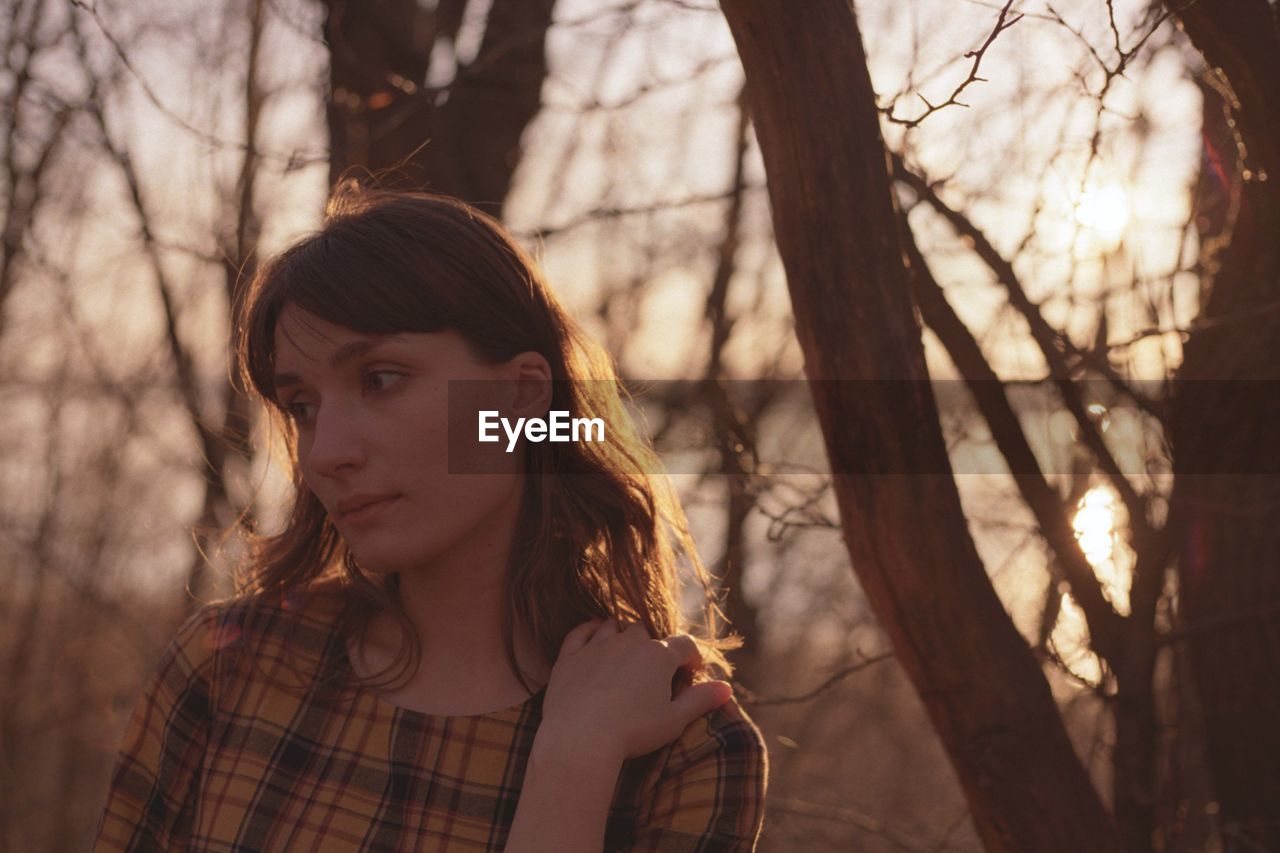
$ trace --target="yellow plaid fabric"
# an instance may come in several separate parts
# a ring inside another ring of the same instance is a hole
[[[320,851],[501,851],[513,818],[530,749],[540,721],[542,693],[515,707],[477,716],[437,716],[399,707],[369,691],[345,685],[350,662],[335,627],[341,606],[332,595],[309,594],[254,608],[238,600],[206,606],[184,625],[163,656],[128,724],[99,829],[95,850]],[[768,760],[761,734],[734,700],[691,724],[677,741],[653,753],[626,762],[618,781],[607,826],[606,851],[752,851],[762,824]]]

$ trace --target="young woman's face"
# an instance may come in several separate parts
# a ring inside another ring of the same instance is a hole
[[[277,396],[298,427],[298,460],[306,485],[317,495],[362,568],[375,572],[411,571],[442,555],[469,536],[491,536],[495,517],[509,517],[513,500],[518,507],[521,486],[518,453],[487,462],[484,474],[450,474],[448,453],[449,379],[496,380],[513,378],[510,364],[488,365],[475,358],[462,335],[452,331],[370,336],[327,322],[290,304],[283,309],[275,332]]]

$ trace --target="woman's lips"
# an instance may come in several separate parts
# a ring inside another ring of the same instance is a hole
[[[366,524],[376,520],[384,513],[399,499],[399,495],[394,495],[372,501],[342,514],[342,518],[345,523],[355,525]]]

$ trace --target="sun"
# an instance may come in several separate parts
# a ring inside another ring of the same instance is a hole
[[[1116,183],[1100,186],[1091,185],[1082,192],[1075,206],[1075,219],[1079,224],[1096,232],[1107,241],[1113,243],[1118,242],[1129,223],[1131,214],[1128,196],[1124,189]]]

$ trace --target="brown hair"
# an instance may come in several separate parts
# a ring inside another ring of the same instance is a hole
[[[321,579],[343,579],[347,616],[340,622],[343,639],[364,632],[374,611],[384,608],[397,618],[405,639],[395,663],[372,678],[412,676],[421,654],[420,643],[396,598],[397,576],[373,577],[359,568],[317,497],[303,483],[296,456],[297,429],[277,404],[273,382],[274,334],[281,310],[288,304],[363,334],[454,330],[465,336],[477,356],[498,364],[525,350],[538,352],[550,362],[553,381],[551,409],[568,411],[571,417],[600,417],[609,425],[604,442],[526,443],[525,492],[505,581],[504,642],[513,672],[530,688],[516,662],[512,629],[518,616],[552,662],[571,627],[595,616],[640,621],[655,638],[696,630],[707,662],[731,672],[722,650],[740,646],[739,638],[716,639],[720,614],[679,502],[666,477],[649,475],[662,468],[648,442],[638,436],[622,403],[622,391],[611,360],[561,307],[533,262],[496,220],[460,201],[442,195],[371,190],[346,181],[330,197],[323,227],[263,265],[249,284],[236,311],[236,353],[241,381],[267,404],[271,424],[283,436],[294,493],[293,506],[281,533],[251,536],[249,558],[239,576],[238,591],[248,599],[277,599]],[[677,551],[683,552],[704,592],[700,627],[691,629],[678,606]]]

